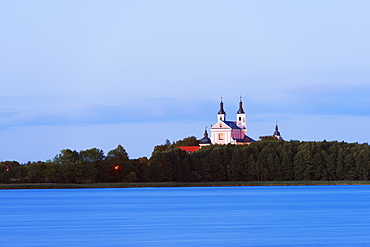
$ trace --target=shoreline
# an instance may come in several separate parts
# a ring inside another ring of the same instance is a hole
[[[46,183],[16,183],[0,184],[0,190],[17,189],[58,189],[99,188],[147,188],[154,187],[152,188],[169,187],[213,187],[236,186],[306,186],[329,185],[370,185],[370,179],[365,181],[256,181],[234,182],[156,182],[134,183],[97,183],[75,184]]]

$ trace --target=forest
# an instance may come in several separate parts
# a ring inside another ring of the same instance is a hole
[[[79,151],[64,149],[52,159],[44,162],[29,162],[25,164],[20,164],[16,161],[6,161],[0,162],[0,183],[96,183],[119,182],[200,182],[243,181],[324,181],[347,180],[370,180],[370,147],[367,143],[363,144],[339,142],[335,141],[331,142],[324,141],[318,142],[285,141],[266,138],[251,144],[242,146],[230,145],[210,145],[192,153],[181,150],[178,146],[198,145],[199,141],[194,137],[188,137],[173,143],[167,140],[165,144],[156,146],[149,159],[145,157],[130,160],[128,153],[121,145],[105,154],[103,150],[95,148]]]

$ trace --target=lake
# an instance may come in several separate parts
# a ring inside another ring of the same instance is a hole
[[[197,246],[370,246],[370,185],[356,185],[354,186],[286,186],[208,187],[156,188],[99,189],[9,190],[0,190],[0,246],[38,246]]]

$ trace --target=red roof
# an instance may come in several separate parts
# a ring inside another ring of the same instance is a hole
[[[180,146],[179,148],[182,150],[189,152],[194,152],[200,149],[200,146]]]

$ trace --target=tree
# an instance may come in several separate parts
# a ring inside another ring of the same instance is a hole
[[[345,157],[344,162],[345,171],[346,171],[344,178],[346,180],[357,180],[358,178],[357,174],[355,172],[355,156],[357,155],[351,152],[348,152]]]
[[[68,149],[63,149],[60,154],[56,155],[53,160],[54,165],[58,165],[58,169],[60,173],[61,177],[61,182],[66,183],[82,183],[83,181],[83,174],[84,168],[82,162],[81,162],[79,153],[77,151]]]
[[[55,156],[53,160],[54,163],[57,164],[63,165],[76,164],[78,163],[80,157],[78,152],[74,150],[73,151],[69,149],[64,149],[60,151],[61,153]]]
[[[153,151],[152,154],[152,155],[157,152],[163,152],[167,150],[171,147],[171,142],[167,139],[166,138],[165,144],[161,145],[159,145],[155,146]]]
[[[163,156],[163,152],[153,152],[153,153],[149,161],[150,161],[148,172],[148,180],[154,182],[161,182],[166,181],[165,178],[163,164],[164,160]]]
[[[232,181],[241,181],[246,180],[246,171],[245,167],[248,165],[246,163],[247,159],[246,150],[241,148],[238,148],[234,149],[230,163],[230,176]]]
[[[45,165],[45,169],[43,172],[44,178],[46,182],[53,183],[63,183],[63,177],[61,173],[61,168],[60,170],[61,165],[55,164],[51,162],[42,162],[40,163]]]
[[[182,146],[198,146],[200,142],[200,140],[197,140],[195,136],[189,136],[191,137],[187,137],[182,140],[180,140],[173,144],[173,148],[176,148]]]
[[[136,175],[136,182],[146,182],[148,181],[149,165],[149,160],[146,158],[148,157],[140,157],[142,158],[134,159],[133,159],[129,161],[130,165],[133,169]]]
[[[47,182],[47,177],[46,171],[48,167],[47,166],[44,162],[34,162],[32,163],[30,162],[26,164],[27,176],[31,182],[41,183],[43,182]]]
[[[90,148],[92,149],[89,149],[82,151],[79,152],[79,156],[82,162],[87,163],[94,163],[103,161],[105,159],[104,152],[103,150],[95,148]]]
[[[342,147],[340,147],[338,151],[337,158],[337,164],[336,171],[337,177],[339,180],[343,180],[346,179],[346,173],[349,171],[346,171],[345,162],[345,156],[346,156],[344,151]]]
[[[126,181],[127,179],[127,182],[135,182],[137,180],[136,173],[132,171],[127,175]]]
[[[93,148],[82,151],[79,152],[80,160],[82,162],[83,168],[82,179],[86,182],[102,182],[107,181],[107,178],[110,170],[109,168],[104,161],[105,157],[103,150],[101,150],[96,148]]]
[[[275,136],[261,136],[259,137],[260,141],[273,141],[280,140]]]
[[[296,154],[294,158],[294,162],[295,180],[312,180],[313,176],[314,168],[312,158],[311,149],[310,151],[311,145],[311,143],[303,143],[299,146],[299,150]]]
[[[293,148],[294,144],[288,142],[284,142],[283,147],[280,154],[281,164],[282,180],[288,181],[290,180],[294,180],[293,163],[294,156],[294,152]]]
[[[8,183],[14,181],[18,181],[20,182],[24,168],[22,165],[21,165],[16,161],[3,161],[5,162],[0,162],[0,182],[4,183]]]
[[[356,173],[357,173],[360,180],[368,180],[370,177],[369,175],[370,171],[370,156],[369,149],[370,148],[366,147],[365,148],[361,150],[356,159]]]
[[[192,171],[194,176],[194,181],[209,182],[213,181],[212,178],[211,164],[210,157],[210,153],[212,149],[212,146],[207,146],[209,147],[204,147],[198,151],[193,153],[189,156],[193,158],[192,164],[193,162],[193,167]]]
[[[314,170],[315,170],[313,177],[314,180],[328,180],[327,163],[327,155],[325,151],[321,149],[317,149],[313,157]]]
[[[327,170],[328,180],[334,180],[338,179],[337,174],[337,169],[338,161],[337,163],[338,158],[338,154],[339,146],[338,142],[333,142],[331,146],[330,146],[328,150],[327,163]]]
[[[114,149],[108,152],[107,159],[107,161],[114,162],[115,162],[118,164],[122,163],[122,164],[128,161],[129,159],[128,154],[124,148],[120,145],[118,145],[117,148]]]
[[[229,171],[230,165],[231,156],[232,156],[230,152],[231,147],[235,147],[230,144],[226,145],[218,145],[214,148],[210,154],[210,158],[212,166],[211,165],[211,170],[213,177],[213,181],[229,181],[230,175]]]
[[[107,164],[111,172],[113,181],[117,182],[126,181],[127,177],[128,174],[133,170],[131,166],[128,161],[129,161],[128,153],[126,151],[121,145],[119,145],[114,149],[108,152],[106,159]]]
[[[269,167],[273,166],[272,150],[270,147],[266,146],[267,147],[264,147],[258,155],[257,158],[256,166],[257,168],[257,173],[258,181],[268,181],[270,178]]]

